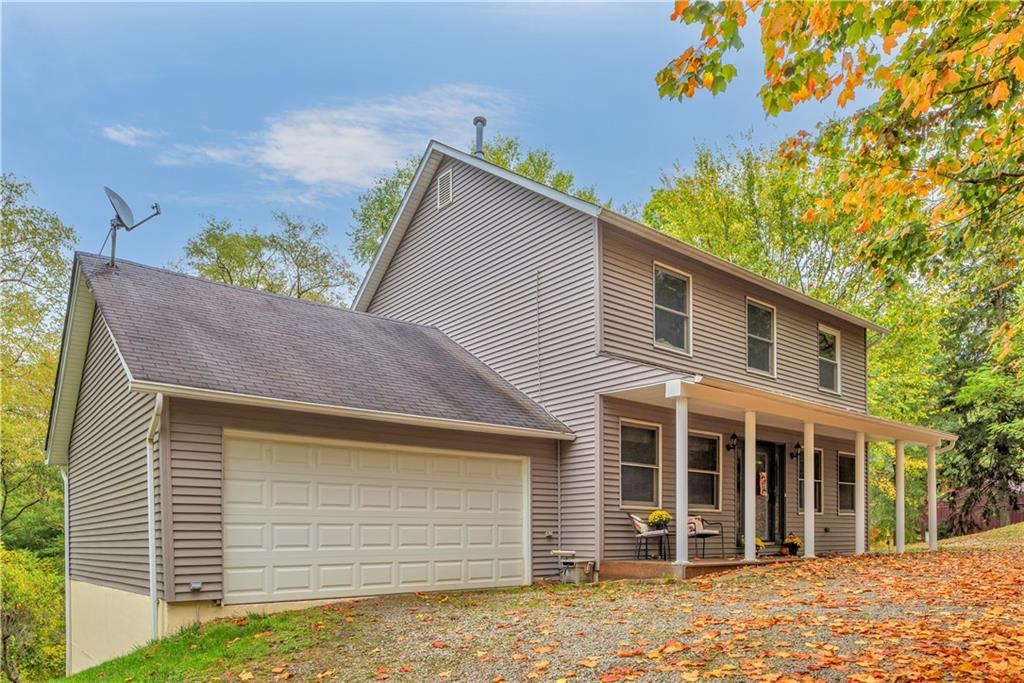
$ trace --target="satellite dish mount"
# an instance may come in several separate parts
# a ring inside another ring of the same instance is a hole
[[[105,192],[115,211],[115,217],[111,220],[110,237],[111,245],[110,268],[115,267],[116,240],[117,230],[122,229],[129,232],[162,213],[158,203],[153,203],[150,208],[154,212],[140,221],[135,222],[133,213],[128,205],[118,194],[108,187],[104,187]]]

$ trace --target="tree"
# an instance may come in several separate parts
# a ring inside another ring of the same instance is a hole
[[[735,141],[726,150],[699,146],[691,170],[675,166],[671,173],[662,173],[660,186],[655,188],[643,212],[644,220],[653,227],[816,298],[838,306],[864,311],[875,306],[874,296],[880,288],[866,265],[855,262],[856,237],[841,220],[803,219],[813,206],[819,179],[802,169],[778,162],[772,149],[738,145]]]
[[[742,47],[741,31],[753,14],[759,13],[765,81],[759,91],[764,109],[773,116],[805,101],[835,98],[842,108],[867,90],[878,93],[878,99],[846,117],[822,124],[814,136],[803,132],[782,145],[783,155],[798,162],[843,164],[835,184],[821,194],[819,210],[829,216],[849,215],[862,239],[862,257],[892,282],[906,281],[910,272],[939,273],[945,259],[967,250],[991,264],[1012,268],[1018,280],[1024,251],[1024,47],[1024,4],[1013,2],[890,2],[808,3],[789,0],[708,2],[678,1],[671,19],[703,27],[700,41],[669,62],[655,77],[661,96],[678,99],[693,96],[697,90],[724,91],[737,72],[726,56]],[[995,331],[1007,353],[1012,335],[1010,319],[1001,321]]]
[[[357,197],[358,207],[352,210],[354,222],[349,232],[355,261],[365,265],[373,262],[415,172],[419,160],[414,158],[397,164],[390,173],[377,177],[370,188]],[[484,156],[485,160],[558,190],[596,204],[601,203],[593,186],[576,186],[574,173],[558,169],[553,154],[546,148],[524,148],[518,138],[498,135],[484,144]]]
[[[236,229],[230,221],[210,217],[201,232],[186,243],[184,259],[175,266],[211,280],[307,300],[341,305],[357,280],[348,263],[327,241],[327,226],[322,223],[296,219],[283,212],[274,212],[273,218],[279,228],[276,232],[262,233],[254,227],[246,231]]]
[[[0,667],[7,679],[15,683],[25,680],[52,680],[64,675],[64,613],[60,606],[63,601],[63,573],[49,561],[37,558],[33,553],[22,550],[10,550],[0,545],[0,583],[2,587],[3,612],[0,616],[0,635],[2,642]]]
[[[45,465],[43,451],[56,370],[62,320],[59,316],[67,293],[69,270],[68,255],[75,242],[75,232],[52,213],[30,203],[31,185],[5,174],[2,178],[2,244],[0,248],[0,307],[3,317],[3,334],[0,349],[0,378],[2,382],[3,438],[0,447],[0,529],[8,546],[54,551],[59,549],[62,529],[60,477],[57,471]]]

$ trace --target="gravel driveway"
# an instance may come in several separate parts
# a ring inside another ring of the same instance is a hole
[[[324,627],[336,629],[337,643],[305,652],[301,660],[265,662],[248,670],[259,680],[273,680],[272,667],[281,668],[295,680],[490,681],[690,681],[716,679],[775,681],[805,680],[854,681],[962,679],[1024,681],[1024,550],[1019,542],[977,549],[969,544],[935,553],[838,558],[746,569],[715,578],[682,582],[611,582],[577,588],[561,586],[445,595],[429,594],[383,598],[322,608]]]

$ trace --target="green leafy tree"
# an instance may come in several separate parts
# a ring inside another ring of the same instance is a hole
[[[968,250],[996,267],[1014,267],[1018,279],[1024,251],[1024,6],[1019,2],[800,2],[792,0],[701,2],[678,1],[671,19],[702,27],[701,37],[657,74],[656,81],[662,97],[684,99],[703,89],[716,93],[724,91],[737,72],[727,55],[741,48],[744,25],[759,25],[765,80],[760,90],[763,108],[773,117],[805,101],[835,99],[843,108],[867,90],[878,98],[846,116],[823,124],[814,135],[802,133],[782,146],[783,155],[797,161],[842,163],[843,171],[821,196],[851,220],[862,239],[863,257],[893,282],[907,281],[914,272],[943,275],[944,260]],[[994,336],[1008,353],[1013,315],[995,326]]]
[[[57,471],[45,465],[43,451],[57,363],[63,307],[68,287],[69,253],[75,242],[75,232],[51,212],[31,204],[31,186],[9,174],[2,177],[2,244],[0,248],[0,308],[3,318],[3,335],[0,347],[0,379],[3,385],[2,405],[3,437],[0,441],[0,529],[8,546],[29,548],[60,555],[62,525],[60,477]]]
[[[10,550],[0,545],[0,578],[2,582],[2,606],[0,612],[0,634],[2,638],[2,671],[11,682],[51,680],[64,676],[64,612],[60,607],[63,603],[63,576],[60,567],[25,550]]]
[[[353,223],[349,235],[355,260],[364,265],[370,264],[375,257],[415,173],[419,159],[411,159],[396,165],[391,172],[377,177],[370,188],[357,197],[358,206],[353,211]],[[548,148],[524,148],[518,138],[498,135],[484,144],[484,159],[521,175],[592,203],[601,204],[594,186],[578,186],[573,173],[558,168],[555,158]]]
[[[275,212],[272,217],[277,225],[277,231],[265,233],[253,228],[246,230],[237,229],[230,221],[210,217],[203,229],[186,243],[184,258],[175,266],[211,280],[307,300],[342,305],[356,282],[356,277],[345,258],[327,242],[328,230],[326,224],[294,218],[283,212]]]

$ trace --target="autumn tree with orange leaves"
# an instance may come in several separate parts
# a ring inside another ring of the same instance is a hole
[[[661,96],[682,100],[702,90],[721,93],[737,73],[727,56],[743,47],[741,37],[759,23],[765,66],[760,95],[765,110],[773,117],[809,100],[835,100],[851,114],[822,124],[814,134],[802,132],[782,144],[783,157],[815,167],[825,160],[842,162],[844,169],[831,192],[818,198],[810,217],[850,216],[862,237],[860,257],[891,284],[916,274],[941,275],[946,262],[966,255],[982,269],[1000,272],[995,287],[1019,284],[1024,253],[1024,43],[1024,2],[822,2],[764,1],[677,2],[671,19],[703,28],[700,41],[669,62],[655,77]],[[1008,347],[1020,324],[1011,319],[1000,322],[992,337]],[[877,92],[878,100],[853,111],[857,96],[871,98]]]

